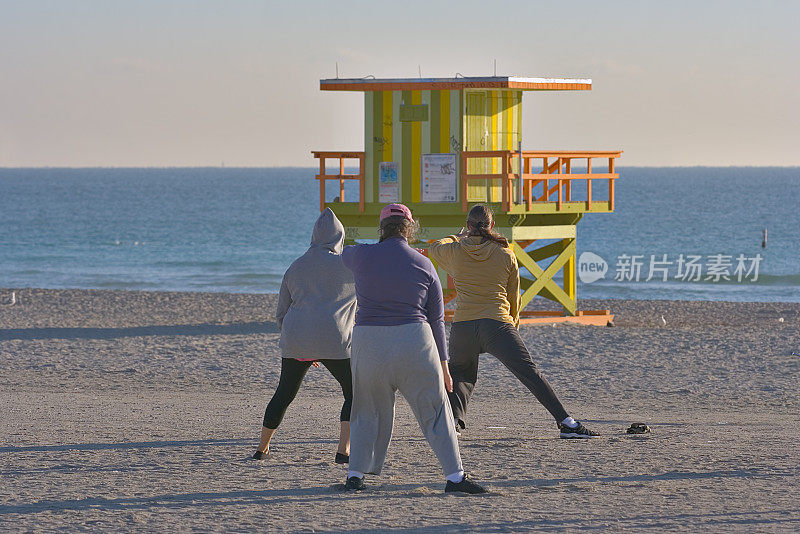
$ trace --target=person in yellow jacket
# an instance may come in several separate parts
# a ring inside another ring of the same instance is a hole
[[[599,435],[569,416],[546,379],[539,372],[518,332],[520,295],[519,288],[519,267],[506,238],[494,231],[493,213],[489,207],[478,204],[470,210],[465,226],[460,233],[431,243],[429,249],[429,256],[454,279],[457,292],[457,304],[448,346],[453,389],[449,397],[456,425],[462,429],[466,428],[466,409],[477,380],[478,360],[480,353],[489,353],[499,359],[534,395],[556,420],[562,438],[591,438]]]

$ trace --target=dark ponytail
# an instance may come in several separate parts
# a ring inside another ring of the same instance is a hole
[[[493,213],[490,207],[480,204],[476,204],[470,211],[468,215],[467,224],[469,235],[482,237],[486,240],[494,241],[504,247],[508,247],[509,244],[508,239],[492,229]]]

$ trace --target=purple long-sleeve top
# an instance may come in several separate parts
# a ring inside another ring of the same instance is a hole
[[[444,322],[444,307],[441,284],[435,269],[430,260],[408,245],[403,237],[393,237],[376,244],[362,244],[344,247],[341,257],[344,265],[353,272],[357,299],[356,326],[393,326],[427,321],[431,328],[440,359],[444,361],[448,359]]]

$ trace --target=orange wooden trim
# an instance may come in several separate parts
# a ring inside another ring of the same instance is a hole
[[[353,180],[360,179],[359,173],[354,175],[317,175],[316,178],[322,180]]]
[[[592,196],[592,180],[587,180],[587,210],[591,210]]]
[[[340,202],[345,202],[345,196],[344,181],[341,177],[344,173],[344,158],[339,157],[339,172],[340,180],[339,178],[340,190]]]
[[[537,312],[524,311],[520,312],[520,324],[541,324],[564,323],[573,323],[596,326],[606,326],[609,322],[613,322],[614,316],[609,310],[598,310],[599,314],[592,311],[588,311],[576,312],[580,315],[572,316],[564,316],[556,312],[550,312],[550,315],[539,314],[535,315],[528,315]]]
[[[360,212],[364,212],[365,206],[365,154],[361,153],[359,156],[359,193],[360,197],[359,204],[359,208]]]
[[[532,208],[532,192],[534,184],[534,182],[530,181],[528,181],[526,185],[527,189],[526,190],[526,207],[529,212]]]
[[[316,177],[320,182],[320,211],[324,210],[325,206],[325,184],[326,180],[338,180],[340,187],[339,202],[345,202],[345,197],[344,180],[359,180],[359,211],[363,212],[365,207],[365,152],[343,152],[321,151],[312,151],[313,156],[319,160],[320,166],[320,172]],[[358,174],[344,174],[344,159],[357,159],[359,163],[359,167]],[[332,175],[326,174],[326,159],[339,159],[339,174]]]
[[[530,90],[591,90],[591,84],[579,83],[538,83],[511,81],[490,81],[476,82],[472,81],[432,82],[427,81],[413,82],[378,82],[366,81],[362,83],[342,83],[330,82],[326,83],[320,82],[320,90],[327,91],[384,91],[407,90],[458,90],[462,89],[503,88]]]
[[[503,150],[491,150],[489,151],[462,151],[462,155],[468,158],[496,158],[507,157],[511,151]]]
[[[502,202],[502,208],[505,212],[509,210],[509,183],[508,166],[509,160],[506,154],[506,156],[502,158],[502,179],[501,184],[502,192],[501,196]]]
[[[320,186],[320,212],[324,211],[325,207],[325,182],[324,178],[319,180]],[[320,166],[320,175],[323,176],[325,175],[325,158],[321,157],[319,160]]]
[[[561,179],[557,180],[557,188],[558,192],[557,199],[557,209],[559,212],[562,208],[562,188],[563,182]]]
[[[461,185],[462,209],[463,212],[467,212],[468,206],[467,192],[468,188],[468,178],[464,178],[468,176],[467,162],[467,158],[463,151],[461,154],[461,170],[462,168]]]
[[[609,183],[609,206],[610,210],[614,211],[615,199],[614,197],[615,193],[615,186],[614,184],[615,180],[610,178]]]
[[[316,158],[339,158],[339,157],[347,159],[357,159],[361,157],[366,153],[360,152],[322,151],[312,151],[313,156]]]
[[[567,174],[557,175],[557,178],[563,180],[564,182],[576,180],[606,180],[614,178],[619,178],[619,174],[597,173],[590,174],[584,173],[576,173],[572,174]],[[529,174],[523,175],[523,180],[537,182],[542,179],[542,176],[551,176],[544,173],[539,173],[537,174]],[[470,177],[477,176],[493,176],[499,179],[499,175],[470,175]]]
[[[534,324],[571,323],[598,326],[606,326],[609,322],[613,322],[615,316],[608,310],[587,310],[577,311],[575,316],[564,316],[563,312],[530,310],[524,310],[520,312],[520,324]],[[445,320],[449,322],[453,320],[454,310],[445,310]]]
[[[576,158],[595,157],[610,157],[614,158],[621,157],[622,151],[549,151],[522,151],[523,157],[533,158],[552,157]]]
[[[613,212],[614,207],[614,178],[609,179],[609,207]],[[608,158],[609,165],[608,170],[609,168],[609,174],[614,174],[615,170],[615,159],[611,157]]]
[[[525,195],[526,205],[526,209],[530,211],[532,207],[531,190],[532,192],[532,184],[529,180],[526,185],[524,177],[526,174],[530,174],[530,170],[531,164],[530,159],[522,158],[523,164],[521,177],[519,178],[523,180],[523,191]]]

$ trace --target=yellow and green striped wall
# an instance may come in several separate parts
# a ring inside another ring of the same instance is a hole
[[[416,203],[421,202],[421,154],[440,153],[456,153],[460,151],[462,134],[461,117],[461,90],[410,90],[406,91],[365,91],[365,150],[366,178],[365,191],[367,202],[378,202],[378,175],[380,162],[397,162],[399,166],[400,191],[401,201]],[[419,111],[427,107],[426,120],[412,120],[420,117],[401,117],[401,108],[415,106]]]
[[[440,153],[459,154],[461,150],[515,150],[520,137],[521,125],[521,90],[475,90],[454,90],[365,91],[365,149],[366,179],[365,188],[366,202],[378,202],[379,162],[397,162],[399,167],[400,193],[401,201],[415,203],[421,202],[421,158],[423,154]],[[499,201],[499,185],[476,183],[469,187],[469,201]],[[470,172],[500,173],[499,161],[488,159],[484,161],[477,160],[470,164]],[[460,171],[460,157],[456,161]]]

